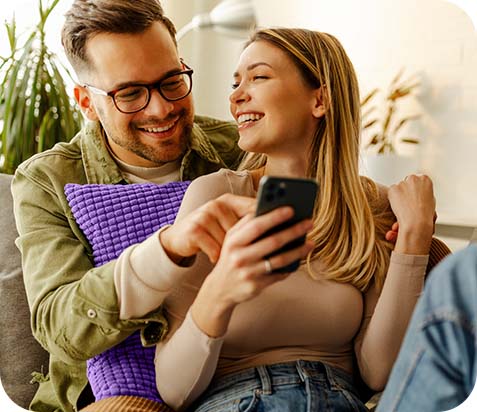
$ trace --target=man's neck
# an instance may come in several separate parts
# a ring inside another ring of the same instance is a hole
[[[109,152],[118,166],[123,176],[131,183],[144,183],[148,182],[161,184],[180,180],[180,168],[181,164],[180,160],[169,162],[157,167],[146,167],[130,165],[121,160],[113,153],[109,147],[108,148]]]

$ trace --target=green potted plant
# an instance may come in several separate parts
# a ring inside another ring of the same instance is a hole
[[[50,14],[60,0],[54,0],[44,5],[42,0],[39,0],[39,22],[29,33],[25,41],[19,46],[22,36],[18,35],[15,19],[5,25],[10,47],[10,55],[0,58],[0,172],[12,174],[20,163],[34,154],[49,148],[58,142],[71,139],[81,126],[82,116],[67,91],[64,76],[70,76],[67,69],[49,49],[45,42],[45,24]]]
[[[362,172],[380,182],[386,184],[391,184],[397,182],[408,174],[417,172],[419,167],[417,155],[403,155],[399,149],[404,145],[418,146],[420,139],[413,135],[408,134],[405,125],[419,118],[419,114],[401,116],[401,106],[404,100],[413,96],[420,83],[415,76],[403,78],[404,69],[401,69],[397,75],[393,78],[386,92],[382,92],[380,88],[375,88],[364,97],[361,103],[362,113],[363,155]],[[376,99],[381,96],[381,101]]]

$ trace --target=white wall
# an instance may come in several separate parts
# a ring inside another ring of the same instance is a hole
[[[332,2],[321,0],[298,0],[286,2],[282,7],[276,9],[274,0],[255,0],[254,2],[260,25],[275,25],[300,26],[332,33],[341,40],[355,65],[363,93],[375,87],[385,87],[401,67],[406,67],[406,73],[418,73],[423,82],[415,107],[422,115],[417,124],[418,132],[425,142],[421,146],[421,169],[434,179],[439,214],[445,220],[477,223],[477,160],[477,36],[470,17],[456,6],[443,0],[336,0]]]
[[[474,159],[477,152],[477,78],[477,36],[469,17],[453,4],[443,0],[336,0],[332,2],[323,0],[283,0],[278,7],[276,0],[253,0],[259,25],[299,26],[330,32],[341,40],[355,65],[363,93],[375,87],[385,87],[400,68],[405,67],[407,73],[418,73],[423,81],[417,101],[413,102],[410,110],[422,113],[420,120],[413,125],[424,141],[420,148],[422,170],[430,174],[434,180],[439,214],[443,220],[470,222],[477,225],[477,190],[474,183],[477,177],[477,163]],[[194,93],[197,112],[222,118],[229,118],[228,101],[232,74],[244,40],[228,37],[208,29],[188,33],[179,44],[180,53],[194,69]],[[211,10],[220,0],[162,0],[163,6],[178,28],[183,27],[195,14]],[[36,21],[37,12],[31,0],[4,3],[0,11],[2,20],[9,19],[14,9],[21,27]],[[59,39],[59,27],[62,22],[62,15],[73,0],[61,0],[49,23],[48,40],[52,48],[62,55]],[[6,47],[4,32],[0,32],[0,52],[4,52]]]
[[[432,176],[434,182],[440,220],[477,224],[477,190],[475,182],[477,178],[477,119],[477,67],[477,36],[470,17],[456,6],[444,0],[333,0],[283,0],[278,7],[276,0],[253,0],[259,25],[299,26],[332,33],[340,39],[355,65],[363,94],[375,87],[385,88],[402,66],[407,74],[417,74],[422,82],[417,98],[409,101],[407,110],[412,113],[418,112],[422,117],[412,125],[413,130],[423,141],[419,148],[421,170]],[[229,118],[227,97],[231,78],[243,41],[227,38],[208,29],[188,34],[180,44],[180,49],[196,70],[194,92],[198,112],[224,118]],[[165,0],[165,8],[180,27],[192,18],[194,13],[211,9],[218,1]],[[185,12],[188,17],[180,21]]]
[[[231,90],[233,72],[244,42],[244,38],[235,38],[216,32],[211,29],[201,29],[187,33],[179,43],[179,53],[194,70],[193,80],[194,84],[193,91],[197,113],[213,116],[224,119],[231,119],[228,108],[228,96]],[[178,30],[189,22],[195,14],[207,12],[220,2],[219,0],[161,0],[166,13],[173,21]]]

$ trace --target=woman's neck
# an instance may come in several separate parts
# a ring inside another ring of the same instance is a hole
[[[306,177],[306,162],[302,159],[277,158],[269,157],[265,166],[264,175],[282,176],[289,177]]]
[[[253,185],[256,192],[258,190],[259,182],[262,176],[267,175],[271,176],[294,177],[306,177],[306,172],[304,162],[290,162],[289,159],[275,159],[268,157],[266,165],[258,169],[252,170],[250,173],[252,177]]]

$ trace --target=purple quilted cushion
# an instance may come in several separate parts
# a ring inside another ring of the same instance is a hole
[[[173,223],[183,196],[190,182],[173,182],[162,185],[150,184],[110,185],[88,185],[66,184],[65,193],[73,214],[79,226],[92,246],[95,266],[100,266],[118,257],[121,252],[130,245],[141,242],[164,225]],[[126,395],[143,397],[155,401],[162,402],[156,388],[154,364],[154,347],[143,347],[140,340],[140,335],[137,331],[120,344],[87,361],[87,374],[96,400],[114,396]]]

